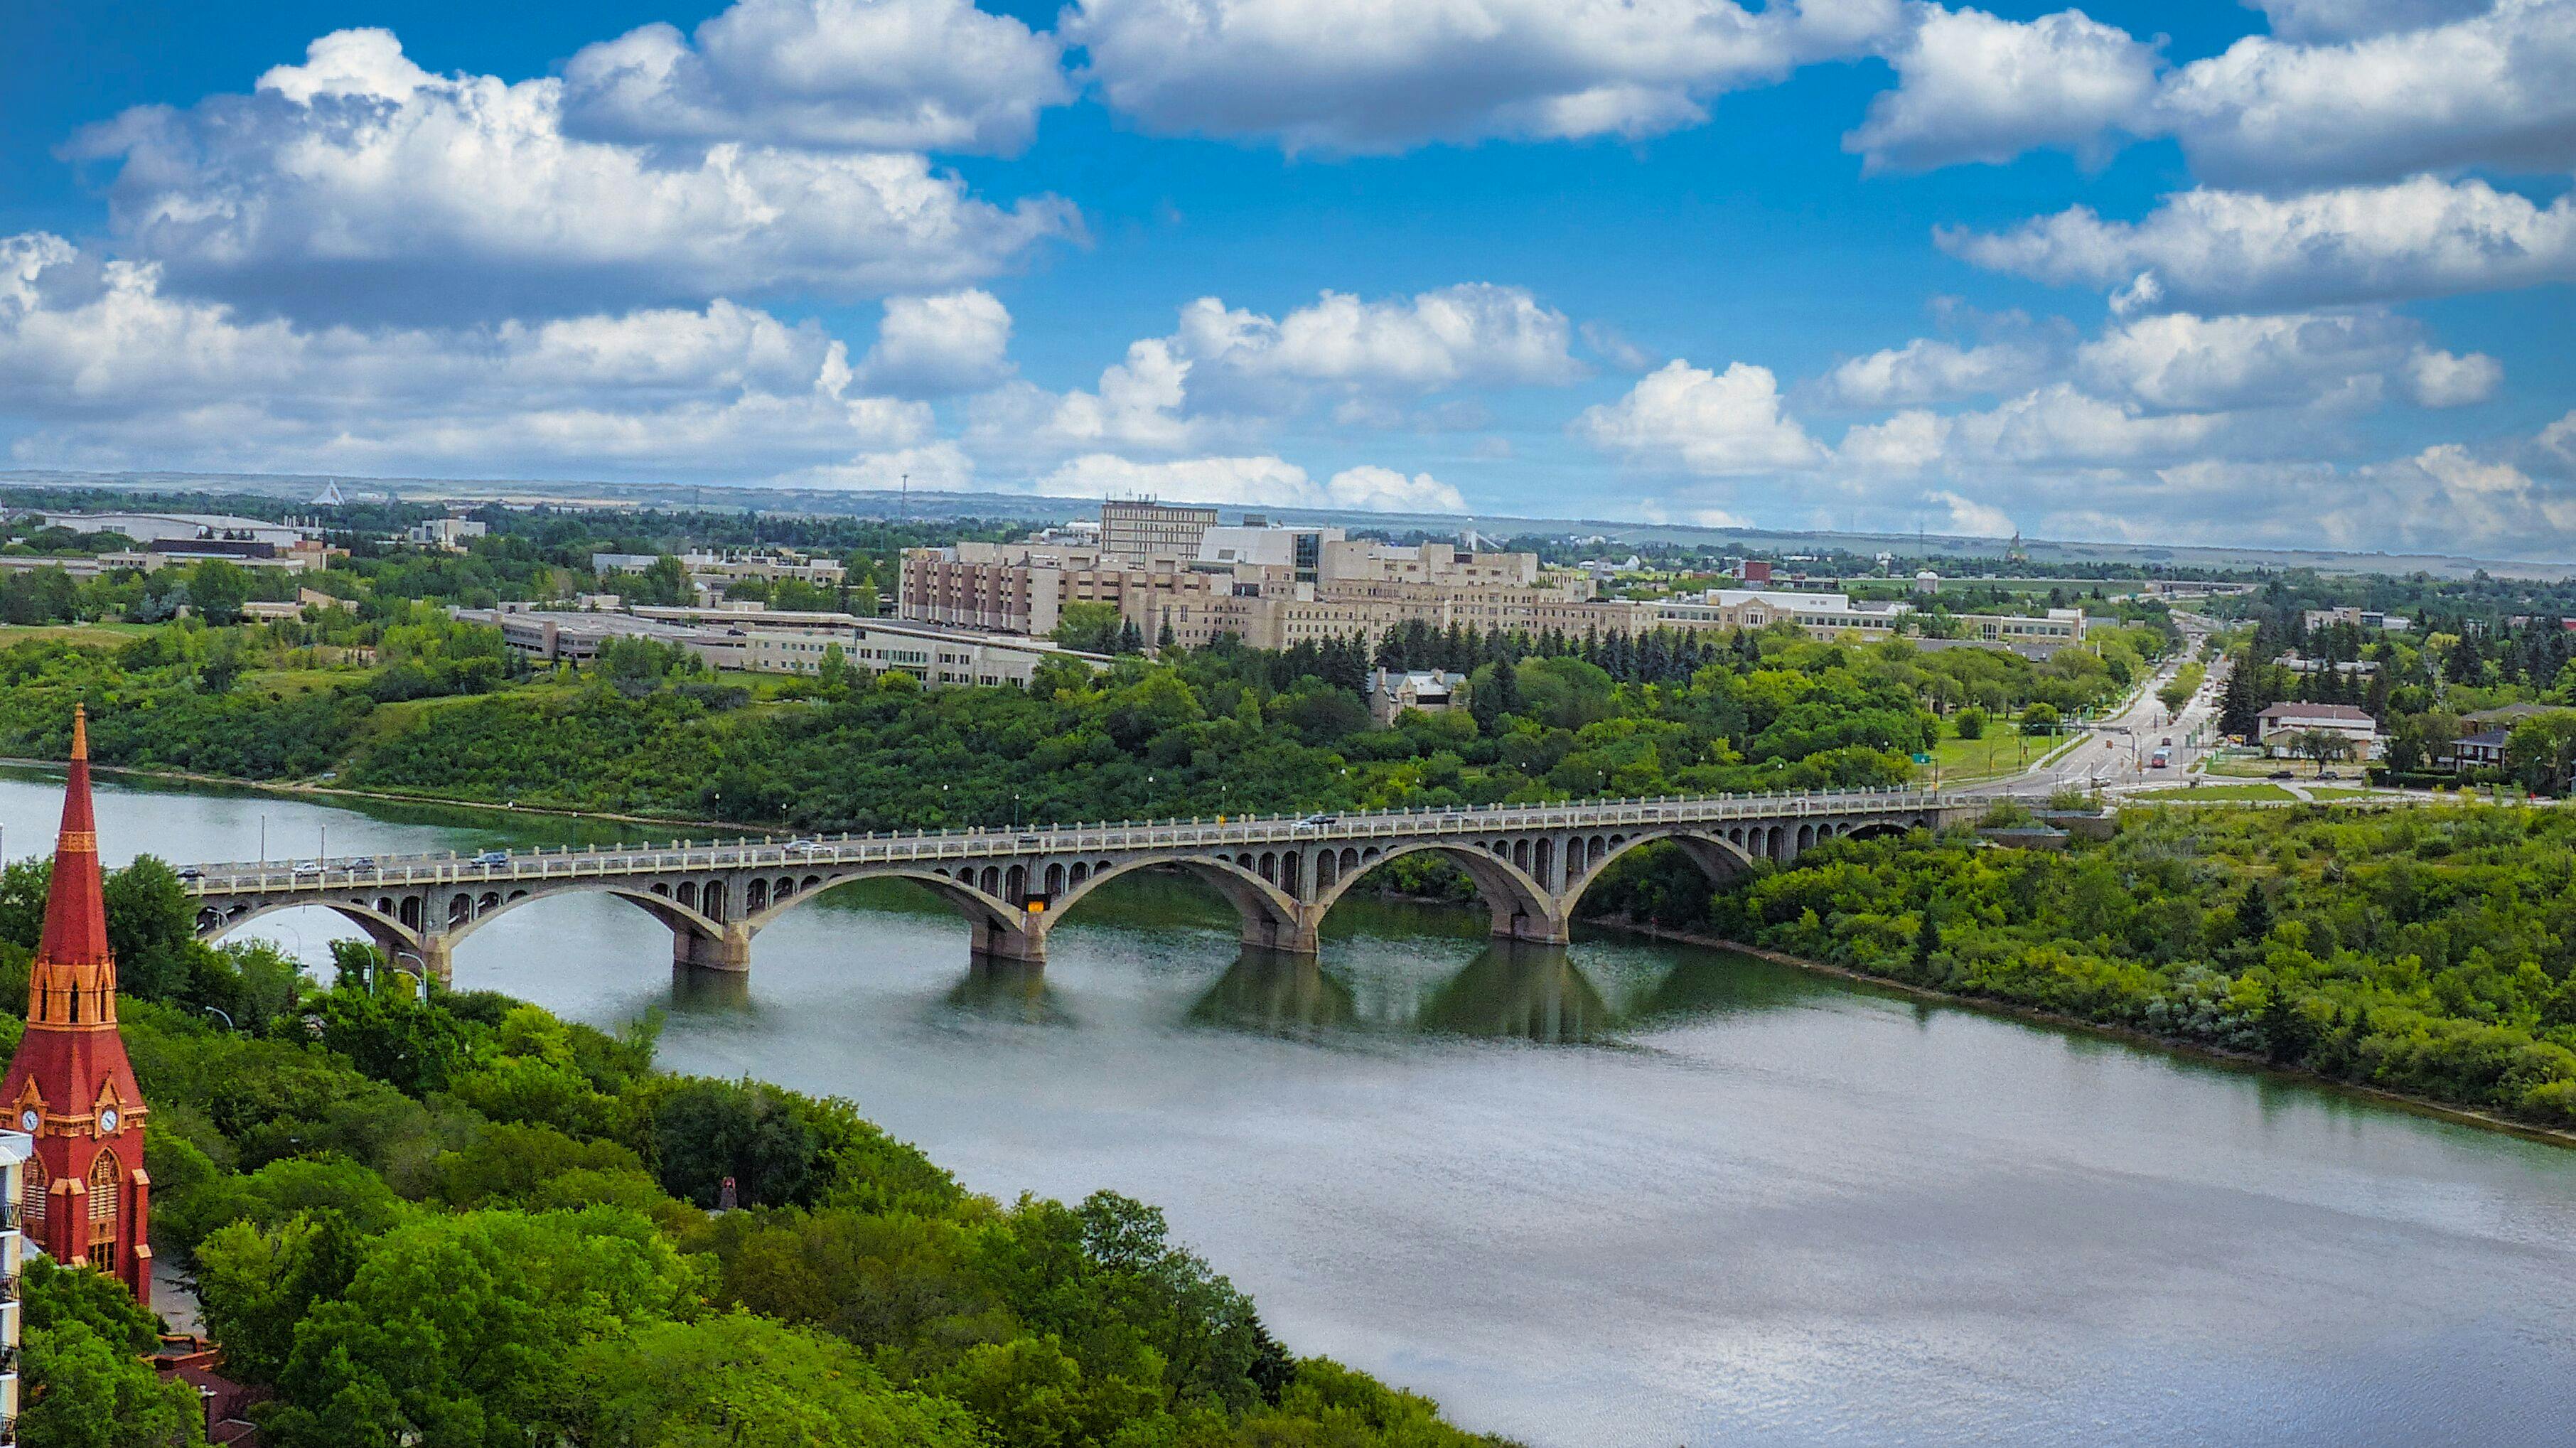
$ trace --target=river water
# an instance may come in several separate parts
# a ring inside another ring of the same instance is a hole
[[[1244,955],[1225,906],[1177,881],[1105,891],[1055,930],[1042,973],[970,969],[963,924],[907,885],[852,886],[787,915],[758,939],[748,981],[675,980],[662,927],[605,896],[545,901],[500,917],[457,948],[458,986],[498,988],[603,1026],[663,1008],[665,1064],[842,1095],[986,1192],[1077,1197],[1103,1186],[1162,1205],[1179,1236],[1250,1291],[1281,1338],[1437,1397],[1456,1421],[1540,1444],[2563,1444],[2576,1431],[2576,1153],[2428,1118],[2310,1085],[1936,1005],[1726,953],[1590,934],[1564,952],[1495,948],[1480,935],[1483,912],[1354,902],[1330,922],[1321,966]],[[100,844],[112,862],[146,849],[175,861],[252,857],[264,818],[273,857],[370,851],[615,838],[605,825],[432,810],[361,810],[108,783],[100,800]],[[59,797],[42,775],[0,776],[7,850],[49,847]],[[292,912],[254,927],[315,959],[339,926],[323,912]]]

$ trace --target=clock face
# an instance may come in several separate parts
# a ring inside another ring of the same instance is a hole
[[[114,1108],[106,1108],[99,1114],[99,1124],[102,1131],[111,1133],[117,1130],[118,1124],[120,1119],[119,1114]]]
[[[33,1108],[23,1110],[19,1119],[22,1129],[31,1133],[37,1130],[41,1123],[41,1115],[39,1111]]]

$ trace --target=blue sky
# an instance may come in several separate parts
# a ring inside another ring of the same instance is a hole
[[[620,479],[1154,494],[1240,503],[2456,550],[2545,559],[2576,555],[2576,200],[2576,0],[2267,0],[2263,6],[1962,7],[1880,0],[1105,0],[976,8],[962,0],[743,0],[737,5],[43,4],[18,12],[0,84],[0,429],[13,465]]]

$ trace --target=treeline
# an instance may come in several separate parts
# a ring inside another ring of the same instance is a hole
[[[1429,1448],[1485,1442],[1440,1423],[1433,1405],[1322,1359],[1298,1359],[1268,1333],[1249,1298],[1168,1237],[1159,1211],[1104,1191],[1079,1204],[984,1199],[838,1102],[763,1085],[657,1073],[650,1023],[610,1036],[490,993],[420,995],[364,946],[344,945],[334,986],[315,990],[264,947],[217,953],[191,941],[197,975],[259,974],[268,993],[233,991],[233,1030],[201,1010],[195,973],[128,969],[122,1029],[150,1107],[146,1143],[158,1248],[191,1269],[229,1374],[275,1394],[254,1416],[279,1448],[575,1443],[601,1448],[698,1448],[708,1444],[942,1448],[1224,1448],[1303,1444]],[[144,1365],[155,1325],[94,1272],[37,1266],[26,1279],[26,1397],[16,1440],[33,1448],[204,1442],[195,1395]],[[187,904],[160,889],[168,869],[143,860],[110,884],[110,929],[120,942],[186,940]],[[0,929],[0,1047],[16,1050],[34,929],[22,904],[41,876],[21,866]]]
[[[1654,634],[1637,640],[1400,631],[1374,651],[1349,640],[1272,653],[1222,646],[1157,660],[1128,656],[1098,675],[1071,661],[1048,668],[1031,687],[924,689],[902,672],[721,681],[649,644],[607,651],[589,674],[538,690],[510,686],[525,671],[487,630],[417,606],[372,628],[379,664],[280,689],[244,666],[327,650],[330,637],[370,626],[337,610],[257,630],[259,659],[245,632],[165,629],[108,652],[35,642],[0,651],[0,753],[59,758],[73,702],[91,706],[93,751],[100,761],[274,780],[336,771],[345,783],[404,792],[820,829],[850,829],[1898,784],[1934,738],[1938,712],[2082,707],[2105,701],[2139,673],[2155,635],[2106,629],[2098,652],[2066,650],[2042,665],[2003,651],[1816,642],[1786,628],[1725,638]],[[1364,698],[1369,669],[1447,667],[1467,675],[1466,709],[1376,723]]]
[[[2576,1126],[2576,817],[2555,809],[2466,807],[2385,811],[2165,809],[2124,813],[2114,839],[2061,853],[1987,848],[1967,836],[1831,843],[1782,868],[1761,867],[1736,887],[1712,893],[1686,860],[1642,858],[1593,890],[1586,907],[1764,946],[1940,990],[2004,1001],[2555,1126]]]

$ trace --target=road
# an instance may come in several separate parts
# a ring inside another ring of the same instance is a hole
[[[2188,661],[2197,657],[2202,643],[2216,626],[2202,615],[2177,613],[2174,617],[2184,636],[2183,647],[2117,712],[2086,726],[2077,745],[2019,775],[1971,791],[2038,798],[2067,788],[2086,792],[2184,782],[2190,765],[2218,745],[2217,714],[2228,673],[2224,658],[2213,661],[2202,687],[2177,715],[2170,715],[2156,695]],[[2151,768],[2152,754],[2170,738],[2168,767]]]

